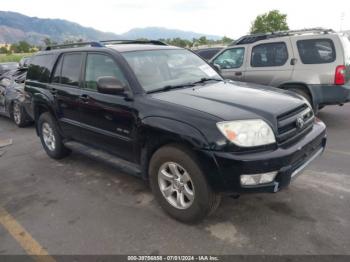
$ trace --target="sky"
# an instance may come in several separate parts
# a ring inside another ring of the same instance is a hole
[[[123,33],[133,28],[140,27],[156,26],[208,34],[237,38],[249,32],[251,23],[257,15],[276,9],[287,15],[287,21],[290,28],[295,29],[318,27],[324,27],[336,30],[350,30],[350,0],[335,0],[331,1],[311,0],[245,0],[241,1],[227,0],[97,0],[68,0],[49,1],[45,0],[1,0],[0,10],[18,12],[30,16],[34,16],[42,18],[59,18],[71,21],[103,31],[118,33]]]

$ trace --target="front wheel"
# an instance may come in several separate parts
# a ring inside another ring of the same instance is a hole
[[[66,156],[70,153],[70,150],[64,146],[61,135],[59,133],[57,125],[54,119],[50,113],[47,112],[40,115],[38,122],[39,134],[41,142],[47,154],[52,158],[56,159],[60,159]]]
[[[195,155],[191,151],[184,147],[179,145],[169,145],[161,148],[155,152],[151,159],[149,168],[150,184],[155,197],[161,206],[169,215],[182,222],[191,223],[197,222],[214,211],[218,206],[220,202],[220,195],[212,191],[199,165]]]

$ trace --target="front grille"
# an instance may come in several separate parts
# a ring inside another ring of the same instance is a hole
[[[294,109],[282,114],[277,117],[277,125],[278,129],[277,142],[281,144],[290,142],[295,141],[300,137],[308,133],[312,129],[314,118],[313,112],[311,108],[305,104],[304,104]]]

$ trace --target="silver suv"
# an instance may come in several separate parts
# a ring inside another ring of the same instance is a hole
[[[295,31],[286,31],[264,34],[248,35],[237,40],[228,47],[221,51],[211,59],[211,63],[220,70],[223,77],[238,81],[250,82],[272,86],[296,92],[306,98],[316,111],[326,105],[342,104],[350,101],[350,43],[348,38],[344,35],[333,31],[320,28]]]

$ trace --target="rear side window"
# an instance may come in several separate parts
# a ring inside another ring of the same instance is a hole
[[[297,46],[300,57],[303,64],[319,64],[330,63],[334,62],[336,58],[336,54],[334,44],[331,39],[310,39],[308,40],[301,40],[297,41]]]
[[[53,65],[55,61],[56,56],[53,54],[48,54],[46,55],[42,55],[34,56],[31,60],[31,64],[30,64],[28,69],[27,78],[31,80],[38,81],[46,83],[50,81],[49,80]]]
[[[273,43],[261,44],[254,47],[253,47],[252,51],[251,64],[252,67],[264,67],[281,66],[285,64],[287,62],[288,58],[288,52],[286,44],[283,42],[279,42],[277,43]]]
[[[70,54],[65,54],[63,58],[62,65],[60,83],[62,84],[74,86],[78,87],[79,86],[80,74],[81,70],[82,60],[83,57],[81,53],[74,53]]]

